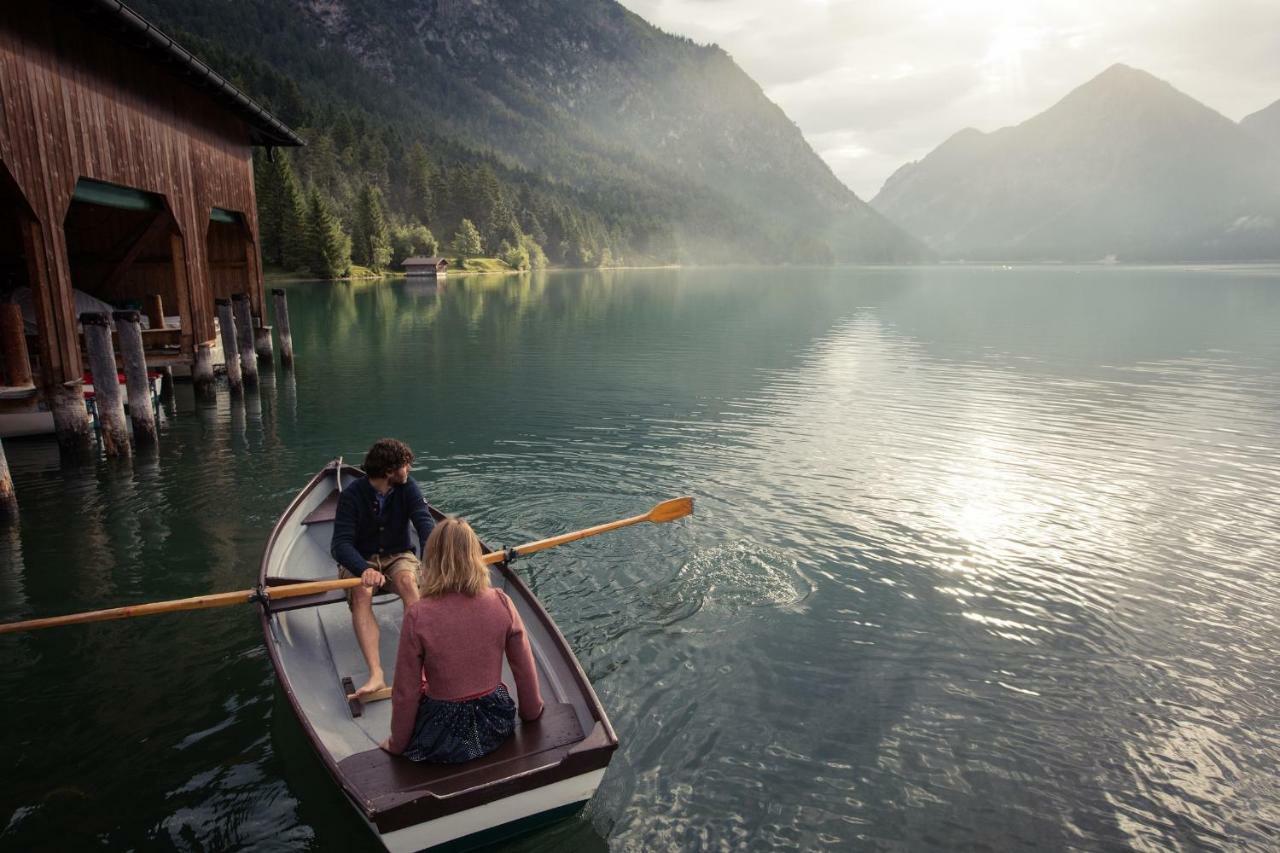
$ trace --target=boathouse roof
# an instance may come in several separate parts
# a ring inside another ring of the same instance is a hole
[[[433,266],[448,265],[447,259],[443,257],[437,256],[424,257],[420,256],[413,256],[405,259],[402,263],[403,266]]]
[[[289,147],[306,145],[293,130],[135,11],[117,0],[73,0],[72,4],[81,8],[89,15],[108,25],[110,36],[143,54],[177,78],[212,97],[214,101],[247,123],[253,145]]]

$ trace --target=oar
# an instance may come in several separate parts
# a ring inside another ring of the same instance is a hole
[[[489,553],[482,558],[487,565],[524,556],[564,544],[625,527],[645,522],[665,523],[693,514],[693,497],[682,497],[665,501],[653,507],[648,513],[525,544],[514,548]]]
[[[258,601],[263,594],[257,588],[160,602],[156,602],[47,618],[0,624],[0,634],[66,625],[104,621],[170,612],[205,609]],[[643,522],[664,523],[690,515],[693,511],[693,500],[689,496],[662,502],[645,514],[600,525],[488,554],[484,559],[486,565],[530,554],[563,544]],[[270,587],[269,596],[273,599],[291,598],[358,586],[362,583],[360,578],[304,582]]]

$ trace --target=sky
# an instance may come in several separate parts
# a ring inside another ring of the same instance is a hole
[[[1235,121],[1280,99],[1280,0],[921,0],[621,0],[622,4],[664,30],[723,47],[800,128],[811,145],[848,187],[869,201],[896,168],[919,159],[965,126],[987,131],[1019,123],[1052,106],[1067,93],[1117,62],[1147,71]]]

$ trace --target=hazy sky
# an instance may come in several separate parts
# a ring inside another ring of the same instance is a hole
[[[898,166],[919,159],[959,129],[970,126],[986,131],[1024,121],[1117,61],[1150,72],[1235,121],[1280,99],[1280,0],[1005,0],[897,0],[891,3],[868,0],[620,0],[626,6],[664,30],[723,47],[797,123],[812,146],[852,190],[868,201]]]

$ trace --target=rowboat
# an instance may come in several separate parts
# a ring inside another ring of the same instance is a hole
[[[492,585],[508,594],[523,619],[536,664],[545,710],[540,720],[518,723],[515,734],[492,754],[460,765],[417,764],[379,749],[378,744],[390,734],[390,701],[348,701],[351,685],[362,682],[366,666],[356,642],[343,590],[272,600],[271,590],[286,584],[337,576],[329,548],[340,487],[364,473],[338,459],[324,467],[293,500],[271,533],[260,567],[261,619],[267,647],[281,687],[310,743],[347,799],[389,851],[414,851],[445,844],[462,847],[491,843],[578,812],[596,791],[618,742],[604,709],[566,641],[540,602],[504,561],[491,566]],[[374,598],[384,668],[393,671],[403,606],[393,595]],[[514,680],[506,663],[502,679],[515,696]],[[445,516],[432,506],[437,521]]]

